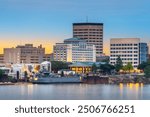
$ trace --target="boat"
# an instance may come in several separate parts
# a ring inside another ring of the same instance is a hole
[[[35,75],[35,76],[32,80],[31,82],[34,84],[46,84],[61,83],[82,83],[82,78],[79,76],[78,76],[64,77],[66,76],[62,77],[60,77],[56,75],[49,73],[43,73],[41,74]]]

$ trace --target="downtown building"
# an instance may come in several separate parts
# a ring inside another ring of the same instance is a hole
[[[77,38],[72,38],[64,40],[64,43],[56,43],[53,48],[54,58],[55,61],[73,62],[96,62],[96,50],[95,45],[87,44],[86,40],[81,39]]]
[[[4,54],[0,54],[0,64],[3,64],[4,62]]]
[[[147,43],[142,43],[139,38],[114,38],[110,40],[110,63],[113,65],[117,64],[116,63],[116,59],[117,59],[119,55],[122,60],[124,66],[125,65],[129,62],[131,63],[134,68],[137,68],[139,64],[143,63],[141,62],[146,62],[148,58],[148,47]]]
[[[87,44],[95,45],[96,49],[96,58],[98,59],[103,53],[103,23],[73,23],[73,37],[79,38],[85,40],[86,40]]]
[[[148,44],[148,58],[150,61],[150,41]]]
[[[42,62],[43,62],[43,58],[45,54],[45,48],[42,48],[42,45],[41,45],[37,47],[33,47],[33,44],[26,44],[24,45],[19,45],[15,48],[4,48],[4,63],[7,64],[18,64],[23,63],[30,64],[30,63],[34,64],[38,64]]]

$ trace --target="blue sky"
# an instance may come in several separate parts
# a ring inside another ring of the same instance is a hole
[[[121,37],[138,37],[147,42],[150,40],[150,1],[148,0],[89,0],[0,0],[0,40],[1,44],[8,45],[5,43],[11,42],[8,47],[18,45],[16,44],[33,43],[37,44],[41,43],[47,48],[47,52],[52,50],[52,44],[63,41],[63,39],[72,37],[72,23],[77,22],[85,22],[88,15],[89,22],[104,22],[104,42],[108,43],[110,38]],[[1,50],[5,46],[0,46]]]

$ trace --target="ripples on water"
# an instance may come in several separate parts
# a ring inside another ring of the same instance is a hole
[[[105,100],[131,100],[150,99],[150,85],[143,85],[142,83],[138,83],[134,84],[133,83],[125,84],[120,83],[119,85],[99,84],[49,84],[45,85],[31,84],[22,84],[14,85],[0,86],[0,99],[21,100]]]

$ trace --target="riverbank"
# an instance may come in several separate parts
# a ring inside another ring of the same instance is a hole
[[[0,86],[3,85],[24,85],[33,84],[30,82],[18,82],[14,83],[10,82],[0,82]]]
[[[7,82],[0,82],[0,85],[15,85],[15,83]]]
[[[119,77],[109,77],[109,84],[113,84],[126,83],[137,83],[150,84],[150,78],[138,77],[130,77],[132,78],[121,77],[117,78]]]
[[[112,76],[87,76],[82,79],[83,81],[83,83],[88,84],[114,84],[125,83],[123,84],[130,83],[137,83],[150,84],[150,78],[146,78],[143,76],[137,76],[133,75],[135,76],[129,75],[112,75],[114,76],[110,75]]]
[[[72,81],[71,84],[77,84],[75,83],[79,84],[83,83],[84,84],[117,84],[124,83],[122,84],[131,83],[137,83],[150,84],[150,78],[138,77],[128,77],[120,75],[116,76],[88,76],[81,79],[81,82],[76,82]],[[20,85],[27,84],[31,84],[34,82],[27,82],[21,81],[23,82],[18,81],[20,82],[0,82],[0,85]],[[61,78],[60,80],[59,78],[60,81],[58,82],[53,82],[51,83],[55,84],[59,83],[68,84],[68,83],[62,81],[61,83]],[[44,84],[46,83],[42,83],[40,84]],[[50,82],[49,84],[51,84]]]

